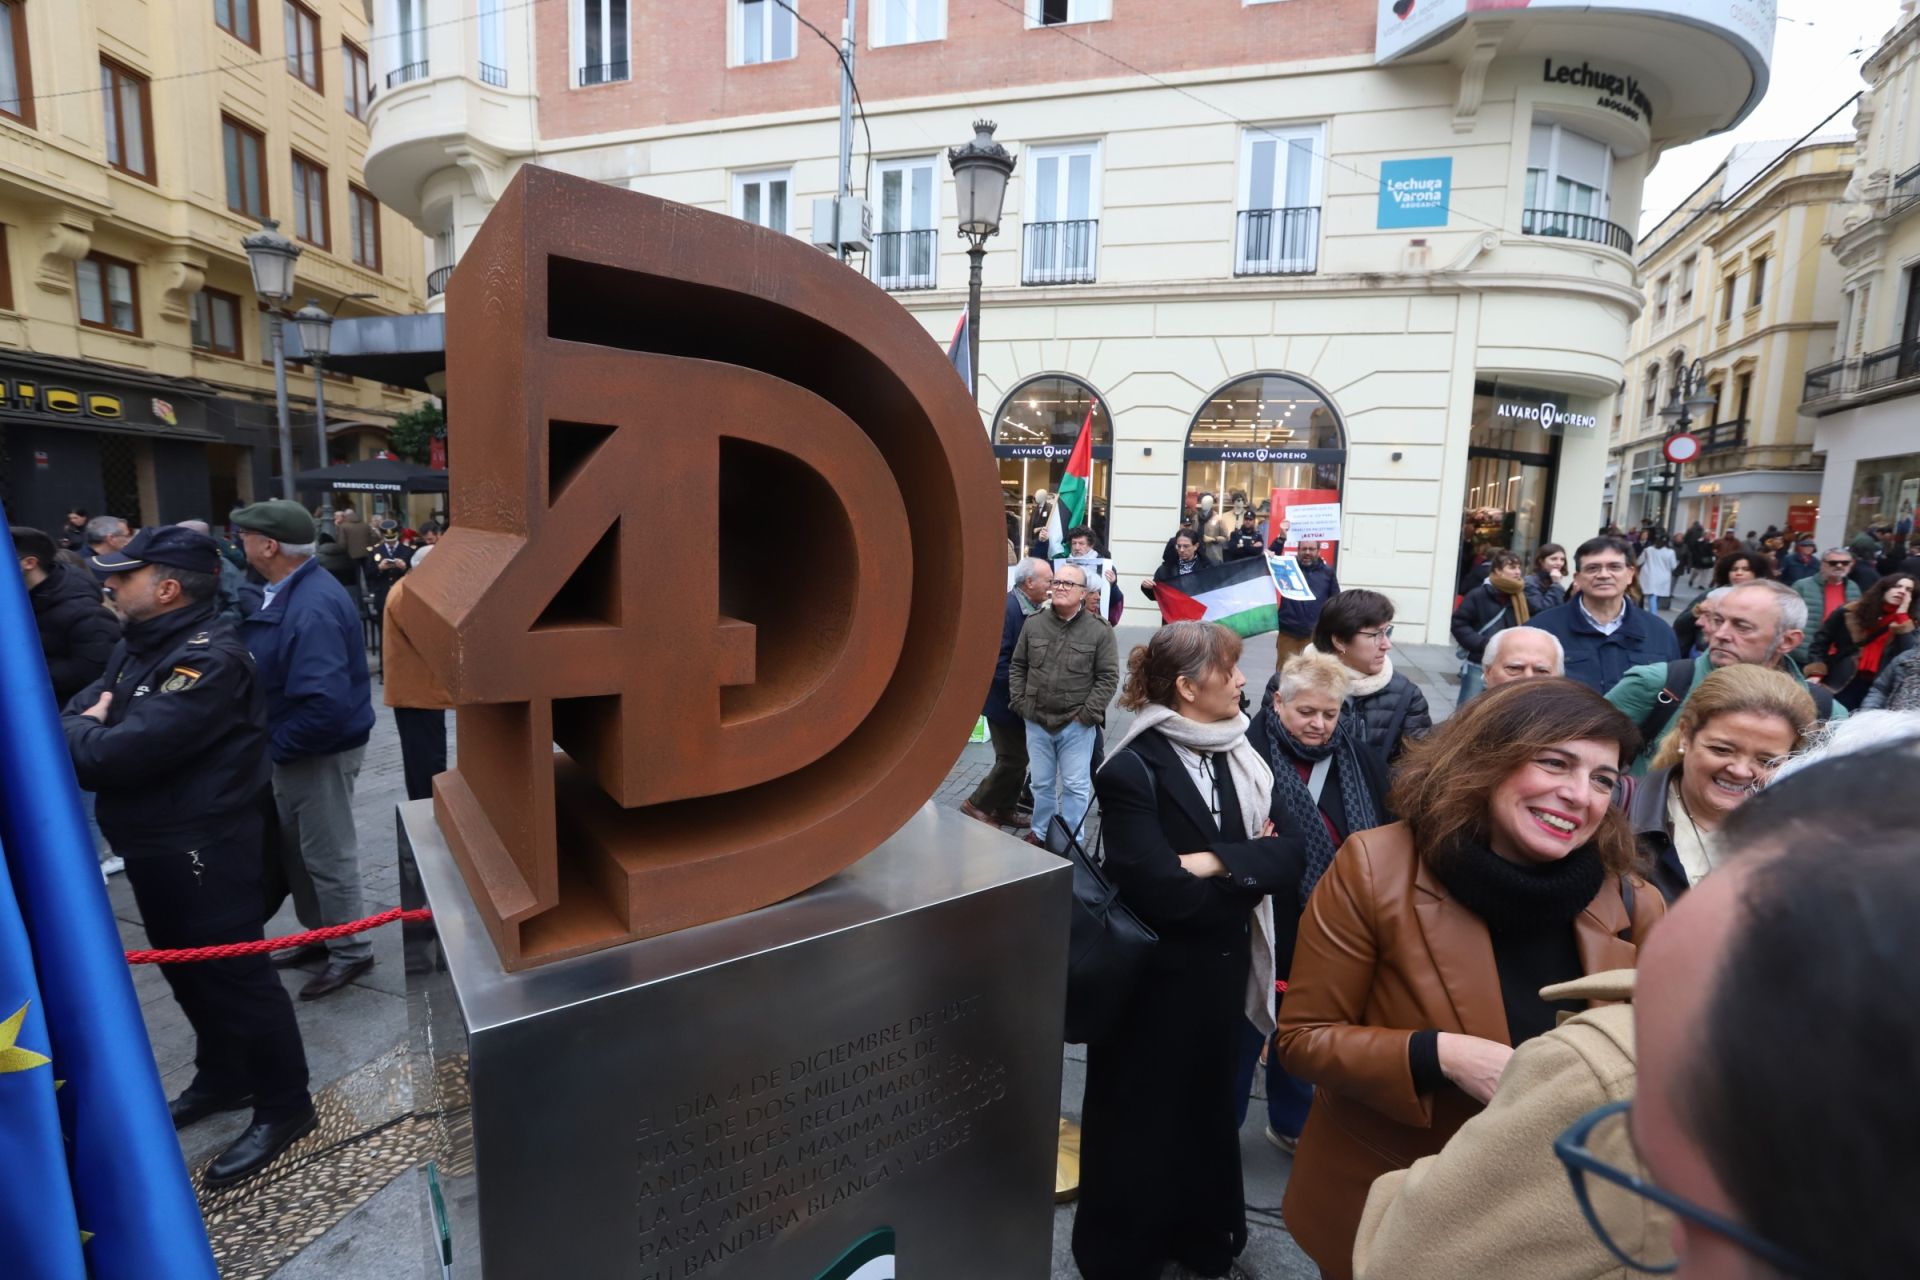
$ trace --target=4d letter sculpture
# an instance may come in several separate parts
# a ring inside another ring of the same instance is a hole
[[[882,291],[802,242],[730,218],[528,166],[512,182],[462,261],[447,294],[454,528],[410,583],[397,622],[457,708],[458,766],[435,781],[435,814],[508,970],[735,915],[807,889],[867,854],[902,825],[939,784],[985,697],[1000,612],[1004,537],[989,449],[965,389],[922,328]]]

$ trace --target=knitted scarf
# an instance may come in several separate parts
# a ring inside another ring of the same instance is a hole
[[[1528,625],[1530,616],[1525,592],[1526,580],[1523,578],[1509,585],[1497,578],[1489,577],[1488,585],[1507,597],[1506,604],[1513,614],[1517,626]]]
[[[1302,745],[1286,728],[1268,696],[1260,712],[1267,734],[1275,791],[1290,825],[1303,836],[1307,851],[1307,868],[1300,885],[1299,904],[1303,910],[1316,883],[1330,866],[1336,851],[1307,783],[1300,776],[1294,762],[1313,764],[1332,756],[1339,783],[1342,814],[1349,834],[1382,825],[1372,798],[1366,787],[1359,756],[1365,742],[1355,713],[1344,709],[1328,742],[1319,746]]]
[[[1526,934],[1568,926],[1593,900],[1605,882],[1606,873],[1592,844],[1581,846],[1557,861],[1523,866],[1507,861],[1477,841],[1461,841],[1432,859],[1431,868],[1455,899],[1478,916],[1492,934]]]
[[[1170,742],[1196,752],[1224,756],[1247,838],[1257,838],[1268,816],[1273,786],[1273,773],[1247,740],[1248,717],[1238,713],[1231,719],[1207,724],[1190,720],[1166,705],[1152,704],[1142,709],[1118,742],[1108,749],[1109,756],[1116,755],[1143,732],[1154,729]],[[1252,914],[1253,933],[1252,962],[1245,998],[1245,1012],[1258,1029],[1269,1035],[1275,1030],[1274,935],[1271,898],[1263,895]]]

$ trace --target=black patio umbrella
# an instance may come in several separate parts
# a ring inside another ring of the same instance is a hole
[[[447,471],[389,458],[374,458],[297,472],[294,478],[297,489],[385,493],[447,493],[449,488]]]

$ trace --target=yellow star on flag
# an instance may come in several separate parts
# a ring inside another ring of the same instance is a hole
[[[17,1046],[16,1041],[24,1020],[28,1005],[24,1003],[17,1012],[0,1024],[0,1074],[24,1071],[49,1063],[49,1058],[33,1051]]]

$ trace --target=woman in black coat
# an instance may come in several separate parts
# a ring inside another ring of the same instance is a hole
[[[1809,680],[1818,680],[1835,693],[1835,700],[1856,711],[1876,680],[1879,672],[1914,644],[1914,626],[1911,614],[1916,579],[1901,572],[1879,579],[1855,601],[1832,611],[1807,645],[1809,660],[1802,669]]]
[[[1319,651],[1336,657],[1354,673],[1354,687],[1347,703],[1360,715],[1366,741],[1385,767],[1398,758],[1407,738],[1423,736],[1433,725],[1425,696],[1407,676],[1394,670],[1390,655],[1394,605],[1386,595],[1365,589],[1351,589],[1336,594],[1324,604],[1315,630],[1314,645]]]
[[[1160,937],[1116,1030],[1088,1047],[1079,1205],[1072,1234],[1073,1257],[1086,1280],[1158,1280],[1169,1261],[1208,1277],[1225,1276],[1247,1239],[1234,1093],[1240,1026],[1253,1016],[1264,1035],[1272,1032],[1273,992],[1270,893],[1293,900],[1306,864],[1300,842],[1275,836],[1269,820],[1272,773],[1246,741],[1238,637],[1216,623],[1180,622],[1163,627],[1132,653],[1121,705],[1139,713],[1093,779],[1101,807],[1106,869],[1124,901]]]
[[[1541,546],[1534,556],[1532,567],[1525,580],[1525,596],[1529,613],[1536,614],[1565,603],[1568,597],[1567,582],[1570,576],[1567,551],[1561,544],[1549,542]]]
[[[1274,789],[1269,816],[1279,834],[1301,840],[1308,864],[1295,899],[1273,902],[1275,973],[1279,989],[1285,989],[1301,912],[1319,876],[1331,864],[1336,850],[1351,834],[1392,822],[1386,803],[1388,779],[1375,754],[1364,746],[1358,714],[1344,706],[1354,678],[1341,662],[1315,651],[1294,655],[1267,683],[1263,700],[1252,714],[1248,742],[1274,771]],[[1243,1028],[1243,1053],[1237,1095],[1242,1115],[1262,1048],[1267,1049],[1266,1085],[1269,1141],[1291,1155],[1307,1118],[1312,1096],[1311,1086],[1288,1075],[1265,1037],[1249,1021]]]
[[[1151,581],[1142,581],[1139,585],[1142,592],[1149,600],[1155,600],[1155,584],[1172,581],[1178,589],[1179,579],[1195,572],[1206,563],[1201,554],[1203,543],[1202,535],[1196,530],[1182,526],[1168,543],[1172,553],[1156,570]]]

